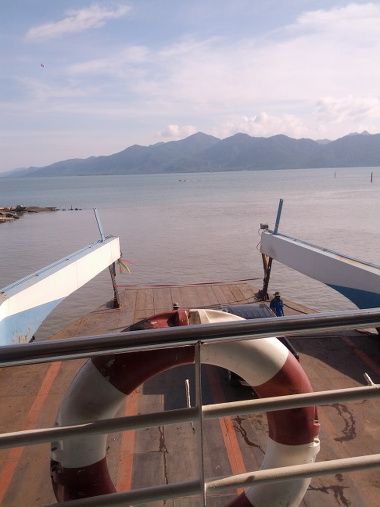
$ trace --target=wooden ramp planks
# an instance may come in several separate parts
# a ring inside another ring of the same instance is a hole
[[[176,482],[196,478],[198,474],[197,437],[190,424],[186,423],[109,435],[108,458],[110,470],[119,490]],[[184,307],[198,307],[232,303],[245,303],[253,301],[256,289],[249,284],[242,282],[168,287],[133,287],[121,293],[121,309],[113,310],[106,305],[74,322],[51,339],[79,335],[101,334],[110,330],[118,331],[136,321],[158,312],[170,310],[174,302]],[[52,425],[64,392],[83,360],[0,370],[0,398],[1,406],[0,425],[2,432],[28,427],[46,427]],[[378,382],[379,346],[371,337],[348,338],[340,336],[327,341],[320,339],[294,340],[301,354],[301,360],[316,390],[360,384],[362,371],[368,371]],[[254,416],[234,417],[205,422],[205,460],[206,476],[210,478],[257,469],[263,458],[267,436],[266,414],[258,414]],[[379,452],[380,424],[376,400],[320,408],[322,447],[319,459],[328,459]],[[49,478],[50,445],[39,445],[28,448],[0,451],[0,505],[7,507],[38,507],[54,501]],[[302,507],[351,507],[360,506],[377,507],[379,495],[379,472],[375,471],[325,477],[314,479]],[[160,374],[139,387],[126,401],[119,414],[130,415],[186,406],[184,381],[189,378],[194,401],[194,372],[192,366],[184,366]],[[204,403],[213,403],[253,397],[250,389],[233,388],[228,384],[226,372],[219,367],[202,366]],[[167,506],[174,507],[199,506],[199,497],[147,503],[149,507]],[[208,506],[222,507],[236,494],[232,493],[208,498]],[[288,313],[308,312],[308,308],[286,301]]]
[[[63,394],[83,361],[68,361],[46,364],[0,369],[0,399],[2,410],[0,416],[0,430],[4,432],[37,427],[47,427],[53,424]],[[82,335],[96,335],[111,331],[117,331],[140,319],[161,311],[171,310],[174,301],[183,306],[199,306],[227,302],[224,298],[219,298],[219,286],[214,291],[212,283],[204,286],[172,287],[148,287],[127,289],[121,293],[121,309],[113,310],[108,304],[73,322],[51,339],[56,339]],[[49,478],[50,445],[44,444],[35,446],[0,451],[0,505],[7,507],[24,507],[26,497],[28,506],[35,507],[54,501]],[[165,453],[159,428],[140,432],[129,432],[123,434],[114,434],[109,437],[109,465],[115,482],[121,485],[129,484],[135,487],[149,482],[149,473],[156,484],[161,471],[162,483],[165,483]],[[178,385],[175,372],[171,381],[166,383],[166,391],[149,394],[143,393],[145,385],[138,389],[134,396],[134,403],[126,403],[119,414],[131,415],[137,413],[164,409],[168,399],[173,400],[173,386]],[[170,455],[180,455],[171,447],[184,445],[183,434],[194,440],[193,430],[185,427],[178,430],[183,439],[166,431]],[[185,406],[184,384],[180,382],[177,392],[177,406]],[[133,461],[151,462],[153,456],[158,466],[143,467],[144,472],[133,466]],[[182,473],[184,469],[174,464],[167,466],[171,480]],[[195,462],[196,454],[190,452],[191,460]],[[234,301],[234,296],[230,293],[229,301]],[[144,448],[144,440],[151,443]],[[254,294],[254,288],[249,288],[250,294]],[[183,505],[188,505],[188,498]]]

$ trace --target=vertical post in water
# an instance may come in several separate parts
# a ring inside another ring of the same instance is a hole
[[[264,272],[263,287],[259,294],[260,299],[265,300],[269,299],[268,296],[268,289],[270,278],[273,259],[262,254],[263,260]],[[279,202],[277,213],[274,230],[273,229],[273,234],[277,234],[279,227],[281,216],[283,204],[283,199],[280,199]]]
[[[120,299],[119,295],[115,278],[116,272],[116,267],[115,263],[113,263],[109,266],[109,270],[111,278],[114,293],[113,306],[115,308],[119,308],[120,306]],[[103,227],[97,212],[97,208],[93,208],[94,213],[98,227],[102,243],[105,239],[105,236],[103,231]]]

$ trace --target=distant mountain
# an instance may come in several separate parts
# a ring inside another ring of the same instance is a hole
[[[225,139],[220,139],[200,132],[178,141],[162,142],[149,146],[133,145],[118,153],[107,156],[92,157],[84,159],[70,159],[39,168],[33,167],[12,172],[12,176],[57,176],[80,175],[133,174],[151,174],[156,173],[251,170],[306,168],[343,167],[380,166],[380,134],[371,135],[367,132],[350,134],[334,141],[322,140],[316,141],[309,139],[294,139],[284,135],[277,135],[267,138],[250,136],[246,134],[239,133]]]
[[[355,136],[359,135],[366,136],[372,135],[367,131],[366,130],[359,133],[360,132],[353,132],[348,134],[348,136]]]

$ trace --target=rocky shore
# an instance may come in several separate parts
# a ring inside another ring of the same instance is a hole
[[[58,209],[55,207],[51,207],[29,206],[18,205],[14,207],[0,207],[0,223],[2,223],[15,220],[20,218],[23,214],[27,213],[31,213],[48,212],[55,211]]]

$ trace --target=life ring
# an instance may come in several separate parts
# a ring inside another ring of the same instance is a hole
[[[195,349],[191,345],[182,348],[125,353],[118,355],[93,357],[79,370],[64,398],[55,425],[78,424],[113,417],[128,394],[153,375],[176,366],[194,362]],[[310,383],[303,369],[286,347],[275,338],[257,339],[226,343],[203,344],[201,348],[201,361],[233,371],[246,380],[260,397],[266,397],[313,392]],[[69,438],[52,444],[51,472],[53,488],[58,502],[112,493],[116,491],[108,472],[106,457],[106,445],[107,435],[96,434]],[[271,412],[267,414],[269,430],[268,444],[261,469],[314,462],[319,449],[319,426],[314,406]],[[311,479],[296,479],[291,481],[259,485],[249,488],[232,502],[228,507],[263,507],[298,506],[307,490]],[[181,325],[242,319],[237,316],[220,311],[199,309],[187,312],[180,310],[157,315],[140,323],[139,329],[156,326]]]

